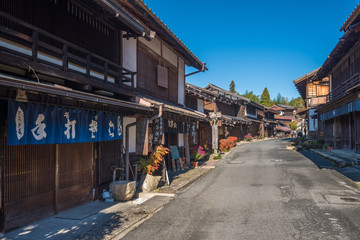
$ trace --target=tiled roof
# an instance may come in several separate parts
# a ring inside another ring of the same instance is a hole
[[[227,95],[234,97],[241,100],[246,100],[244,101],[250,102],[251,100],[247,98],[237,94],[231,93],[231,92],[221,88],[215,85],[210,83],[207,87],[204,88],[207,89],[212,88],[220,92],[222,92]]]
[[[340,29],[340,31],[346,31],[351,25],[355,19],[359,16],[360,12],[360,3],[358,3],[358,4],[353,11],[349,16]]]
[[[208,116],[205,114],[200,112],[184,106],[182,106],[167,102],[167,101],[159,99],[143,94],[137,93],[137,97],[138,97],[145,101],[155,105],[159,105],[163,104],[163,110],[175,113],[182,115],[188,116],[201,119],[204,119]]]
[[[162,40],[168,40],[170,45],[174,46],[180,49],[182,53],[188,56],[183,56],[190,64],[192,66],[200,70],[204,65],[206,63],[201,62],[197,57],[182,41],[151,9],[141,0],[115,0],[122,3],[138,17],[144,20],[146,20],[155,27],[164,30],[163,32],[167,39]],[[204,69],[207,70],[207,68]],[[156,29],[151,29],[154,30]]]

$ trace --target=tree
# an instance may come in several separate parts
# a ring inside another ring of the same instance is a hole
[[[296,98],[293,98],[289,103],[289,105],[294,107],[297,108],[305,108],[305,104],[304,100],[300,97]]]
[[[246,89],[245,94],[241,95],[247,98],[256,103],[260,103],[261,102],[259,96],[256,95],[252,92],[254,91],[248,92],[248,89],[247,91]]]
[[[294,132],[297,128],[297,122],[295,121],[291,121],[289,127],[290,125],[291,130],[294,130]]]
[[[265,87],[262,94],[261,95],[261,104],[265,106],[270,107],[271,105],[270,99],[270,95],[268,89]]]
[[[235,86],[235,85],[234,81],[231,81],[230,86],[230,92],[234,94],[236,93]]]

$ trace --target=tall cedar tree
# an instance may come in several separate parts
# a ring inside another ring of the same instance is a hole
[[[235,85],[234,81],[231,81],[230,86],[230,92],[234,94],[236,93],[235,86]]]
[[[270,99],[270,95],[268,89],[265,87],[262,94],[261,95],[261,104],[265,106],[270,107],[271,105]]]

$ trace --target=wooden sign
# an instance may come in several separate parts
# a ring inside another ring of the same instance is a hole
[[[154,132],[153,139],[153,145],[161,145],[163,142],[163,138],[164,126],[162,117],[154,120],[154,125],[153,134]]]

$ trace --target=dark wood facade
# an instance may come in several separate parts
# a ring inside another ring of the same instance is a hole
[[[357,7],[352,13],[341,29],[344,30],[344,35],[331,53],[328,58],[320,68],[315,76],[314,80],[319,81],[325,77],[329,77],[331,87],[329,97],[329,102],[318,110],[321,130],[320,135],[324,136],[326,143],[337,148],[341,148],[350,149],[357,152],[360,152],[359,118],[360,104],[359,92],[360,80],[360,30],[358,17],[360,13]]]

